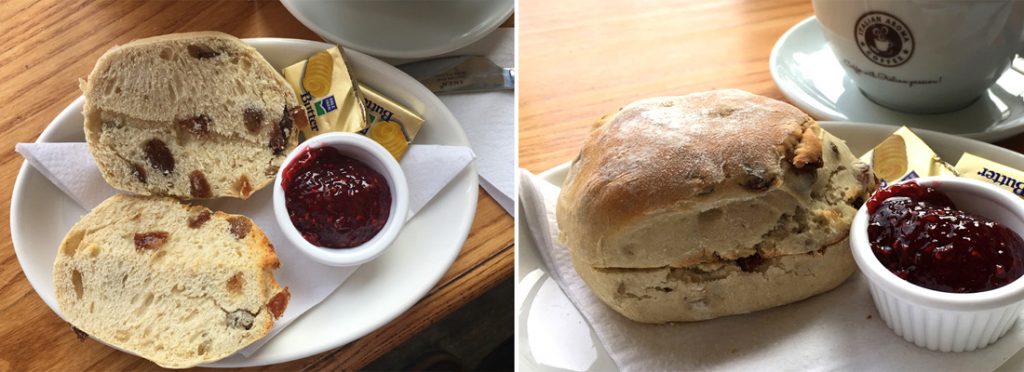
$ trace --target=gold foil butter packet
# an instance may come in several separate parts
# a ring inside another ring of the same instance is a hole
[[[957,172],[948,164],[943,161],[929,146],[908,128],[904,126],[900,128],[859,159],[870,164],[880,182],[880,187],[885,187],[890,184],[920,177],[945,175],[958,176]]]
[[[369,128],[366,135],[379,143],[389,151],[395,158],[400,160],[419,131],[424,121],[421,117],[409,109],[386,97],[377,91],[365,86],[360,86],[359,89],[362,94],[364,106],[366,111]]]
[[[955,169],[962,177],[975,179],[991,183],[995,185],[1015,193],[1016,195],[1024,197],[1024,172],[1002,164],[965,152],[956,164]]]
[[[325,132],[362,132],[366,127],[366,116],[356,81],[352,76],[339,47],[335,46],[326,50],[315,53],[306,60],[292,65],[282,70],[284,77],[295,91],[307,114],[308,125],[299,125],[299,142]]]

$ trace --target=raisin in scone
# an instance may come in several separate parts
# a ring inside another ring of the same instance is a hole
[[[90,336],[148,359],[164,367],[183,368],[222,359],[265,336],[284,311],[290,298],[288,290],[279,286],[272,273],[280,263],[265,234],[247,217],[216,212],[201,206],[189,206],[169,197],[117,195],[103,202],[75,224],[61,243],[54,266],[53,277],[57,301],[64,319]]]
[[[194,32],[159,36],[137,40],[111,49],[101,56],[87,80],[79,83],[84,95],[85,133],[89,148],[107,182],[117,189],[146,195],[169,195],[188,198],[246,197],[271,182],[285,156],[296,145],[295,120],[307,120],[289,85],[259,53],[233,36],[217,32]]]

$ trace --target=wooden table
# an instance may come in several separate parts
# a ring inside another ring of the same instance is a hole
[[[3,0],[0,4],[0,147],[0,193],[3,197],[0,208],[9,212],[13,185],[22,160],[14,151],[15,142],[33,142],[49,122],[66,106],[79,96],[78,79],[87,76],[97,58],[109,47],[138,38],[181,31],[218,30],[241,37],[277,37],[322,40],[292,17],[278,1],[123,1]],[[513,219],[494,200],[481,190],[475,220],[461,253],[451,268],[427,295],[403,315],[376,331],[346,346],[317,355],[262,369],[285,370],[314,369],[350,370],[362,367],[512,275],[514,254]],[[0,371],[71,370],[135,370],[156,368],[151,362],[112,349],[92,340],[80,342],[71,331],[35,294],[21,270],[10,241],[9,220],[0,225],[4,239],[0,247]]]
[[[811,0],[670,0],[666,1],[616,0],[561,0],[557,1],[523,0],[517,10],[520,24],[519,155],[520,166],[537,173],[573,159],[595,120],[637,99],[663,95],[678,95],[719,88],[738,88],[777,99],[785,99],[769,74],[768,61],[771,48],[786,30],[813,13]],[[1018,151],[1024,150],[1024,135],[997,144]]]

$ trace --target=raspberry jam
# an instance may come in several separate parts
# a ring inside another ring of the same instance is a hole
[[[308,148],[294,159],[283,172],[282,182],[288,214],[295,227],[306,240],[315,245],[327,248],[350,248],[358,246],[373,238],[383,227],[389,217],[392,199],[386,179],[379,173],[360,161],[341,154],[333,147],[325,146],[317,148]]]
[[[945,194],[935,189],[911,181],[892,185],[875,193],[867,204],[869,215],[868,235],[873,253],[886,268],[901,278],[922,287],[945,292],[960,293],[982,292],[1006,285],[1024,274],[1024,242],[1020,236],[1002,225],[983,217],[958,210]]]

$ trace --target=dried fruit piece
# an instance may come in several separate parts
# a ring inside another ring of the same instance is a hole
[[[198,170],[196,170],[190,173],[190,192],[193,197],[200,198],[208,198],[212,196],[210,185],[207,181],[203,172]]]
[[[762,192],[769,189],[775,181],[775,174],[767,174],[763,169],[745,168],[744,166],[743,171],[747,174],[738,183],[745,189],[754,192]]]
[[[308,128],[309,124],[308,117],[306,112],[303,108],[299,106],[294,106],[291,111],[292,120],[294,125],[299,128]]]
[[[241,272],[238,272],[230,278],[227,282],[227,288],[228,292],[233,293],[241,293],[241,290],[244,285],[244,279]]]
[[[144,153],[147,160],[152,167],[166,176],[175,170],[175,161],[173,156],[164,142],[159,139],[153,138],[144,143]]]
[[[243,113],[244,121],[245,126],[250,133],[257,133],[262,125],[263,117],[262,111],[252,108],[246,108]]]
[[[137,251],[148,250],[155,250],[164,244],[169,237],[169,233],[164,231],[152,231],[150,232],[134,234],[134,241]]]
[[[251,223],[247,218],[239,216],[227,218],[230,225],[230,231],[238,240],[245,238],[251,230]]]
[[[746,257],[738,258],[736,262],[743,272],[752,272],[756,270],[764,261],[763,257],[759,253],[755,253],[754,255]]]
[[[267,307],[271,314],[275,319],[280,318],[284,311],[287,306],[288,302],[290,298],[290,294],[286,286],[283,290],[271,298],[267,305]]]
[[[851,206],[857,209],[858,209],[864,204],[865,200],[863,197],[857,197],[851,202]]]
[[[293,112],[287,108],[285,108],[281,120],[273,126],[270,139],[269,146],[274,155],[278,155],[284,152],[284,151],[287,146],[293,126]]]
[[[200,228],[206,222],[211,218],[212,213],[208,210],[204,210],[196,215],[188,219],[188,227],[194,229]]]
[[[211,118],[204,114],[189,118],[177,120],[177,124],[181,130],[183,130],[198,138],[205,138],[209,133],[209,126],[212,120]]]
[[[131,175],[135,177],[139,182],[145,183],[147,182],[146,171],[142,166],[138,164],[133,162],[134,163],[130,163],[130,171]]]
[[[249,330],[252,326],[256,315],[244,309],[240,309],[226,313],[226,322],[229,327]]]
[[[242,197],[246,198],[250,195],[253,190],[248,178],[242,174],[236,183],[236,187]]]
[[[211,344],[211,340],[205,340],[204,342],[200,344],[197,348],[197,355],[205,355],[209,350],[209,348]]]
[[[215,57],[221,54],[217,51],[206,45],[198,44],[192,44],[187,47],[189,55],[194,58],[201,59],[206,59]]]

